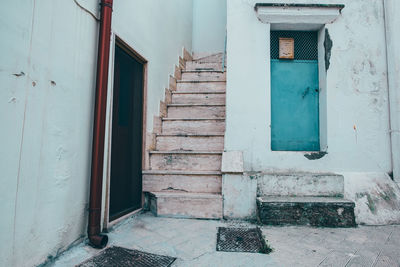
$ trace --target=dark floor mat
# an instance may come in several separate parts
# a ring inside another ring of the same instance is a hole
[[[101,252],[97,255],[78,265],[78,267],[101,267],[109,266],[116,267],[129,267],[133,266],[138,267],[168,267],[174,262],[176,258],[165,256],[153,254],[136,250],[132,250],[120,247],[109,247]]]
[[[217,251],[232,252],[242,252],[263,253],[267,254],[271,252],[271,249],[267,245],[265,241],[262,236],[261,230],[258,228],[231,228],[219,227],[217,235]]]

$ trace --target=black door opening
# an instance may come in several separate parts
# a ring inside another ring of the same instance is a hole
[[[143,64],[127,52],[127,50],[117,43],[115,50],[114,77],[113,108],[111,155],[110,199],[109,217],[111,221],[116,219],[124,215],[141,207],[142,189],[142,148],[143,102]]]

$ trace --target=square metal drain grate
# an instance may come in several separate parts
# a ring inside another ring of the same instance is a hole
[[[243,252],[262,253],[267,254],[272,251],[267,245],[265,241],[259,228],[231,228],[219,227],[217,235],[217,251],[232,252]]]
[[[113,246],[106,249],[101,252],[97,255],[76,266],[79,267],[102,267],[106,266],[119,267],[129,267],[133,266],[138,267],[167,267],[171,265],[177,258],[153,254],[136,250],[132,250],[120,247]]]

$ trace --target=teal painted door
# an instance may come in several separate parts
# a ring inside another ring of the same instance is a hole
[[[318,70],[318,60],[287,60],[271,59],[271,149],[277,151],[320,151],[319,134],[319,93]]]

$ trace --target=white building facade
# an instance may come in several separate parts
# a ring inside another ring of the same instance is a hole
[[[400,19],[396,15],[400,10],[400,3],[394,0],[349,0],[322,2],[315,0],[294,1],[228,0],[175,0],[168,1],[115,1],[113,9],[106,121],[101,221],[103,230],[114,225],[109,213],[112,118],[115,52],[116,46],[126,47],[140,59],[144,67],[143,144],[147,152],[162,106],[160,102],[166,102],[165,88],[171,86],[171,76],[182,61],[190,60],[193,54],[226,54],[223,61],[226,66],[226,115],[222,161],[222,182],[221,186],[223,217],[229,219],[255,219],[257,215],[257,197],[266,194],[279,194],[285,187],[314,192],[322,187],[327,191],[343,190],[345,198],[354,202],[357,224],[383,224],[400,223],[400,85]],[[48,261],[75,243],[85,238],[87,229],[94,101],[95,97],[99,9],[97,0],[85,1],[75,0],[61,3],[50,1],[8,1],[0,12],[0,31],[4,37],[0,43],[0,79],[2,86],[0,96],[1,148],[0,159],[1,181],[0,194],[1,228],[0,266],[34,266]],[[289,32],[315,32],[317,77],[318,89],[317,129],[318,149],[273,148],[273,126],[273,84],[271,48],[271,32]],[[310,187],[283,180],[289,176],[296,180],[316,176],[344,176],[343,183],[330,180]],[[149,164],[143,152],[143,169]]]

